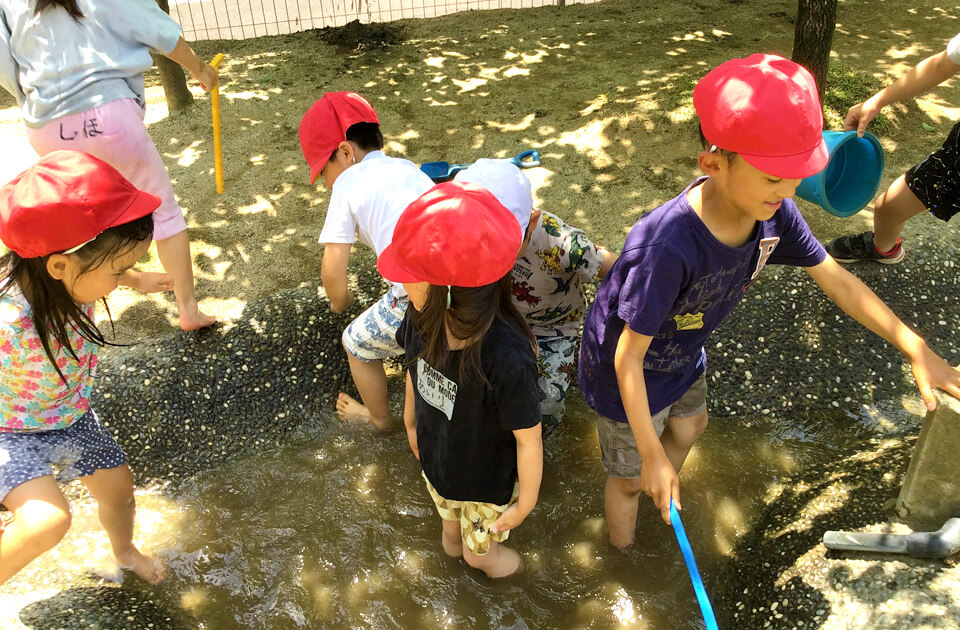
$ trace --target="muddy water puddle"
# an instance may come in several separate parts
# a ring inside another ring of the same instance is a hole
[[[302,434],[284,448],[241,459],[181,483],[174,490],[141,498],[141,529],[150,530],[148,547],[159,548],[172,569],[169,579],[152,595],[202,628],[615,628],[702,628],[702,621],[673,533],[647,499],[641,503],[637,542],[627,554],[614,550],[606,541],[602,494],[604,478],[591,413],[578,398],[570,401],[564,431],[547,443],[540,501],[534,512],[508,540],[525,558],[521,574],[496,582],[443,553],[440,543],[440,523],[402,431],[385,436],[331,419]],[[683,519],[709,592],[717,564],[748,529],[768,487],[787,475],[834,460],[840,449],[872,430],[868,418],[844,421],[798,421],[789,426],[766,421],[750,427],[740,420],[714,420],[680,474]],[[95,546],[81,530],[75,552],[67,540],[55,561],[71,564],[70,556]],[[96,531],[95,519],[75,519],[75,529]]]

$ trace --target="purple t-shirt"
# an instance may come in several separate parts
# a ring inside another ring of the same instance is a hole
[[[825,260],[826,250],[812,234],[793,201],[787,198],[771,219],[757,223],[757,231],[744,247],[734,248],[721,243],[711,233],[687,201],[687,191],[707,179],[700,178],[677,197],[654,210],[635,224],[626,240],[621,254],[601,285],[584,324],[577,378],[587,403],[600,414],[621,422],[627,422],[614,367],[614,353],[625,322],[637,333],[654,337],[644,360],[644,375],[651,416],[677,401],[703,372],[706,364],[703,346],[707,337],[731,312],[766,263],[811,267]]]

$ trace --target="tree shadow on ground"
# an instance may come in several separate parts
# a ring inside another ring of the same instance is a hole
[[[352,50],[328,44],[329,34],[318,31],[240,41],[200,42],[194,46],[204,59],[225,51],[222,96],[226,192],[218,197],[213,190],[211,121],[205,100],[150,126],[191,225],[200,297],[229,317],[237,316],[245,300],[317,277],[321,251],[315,241],[323,222],[329,192],[310,185],[297,139],[299,119],[317,97],[327,90],[355,90],[365,95],[378,110],[390,153],[419,162],[441,160],[463,162],[482,157],[509,157],[529,147],[539,149],[544,167],[527,171],[535,185],[538,205],[583,228],[598,242],[617,250],[637,217],[673,196],[696,176],[697,132],[690,94],[698,78],[727,58],[764,50],[788,55],[792,44],[794,1],[779,0],[757,12],[757,4],[710,0],[665,5],[646,0],[524,10],[489,11],[398,23],[407,38],[392,45]],[[931,2],[911,9],[883,5],[905,21],[886,20],[869,2],[844,2],[835,46],[840,62],[834,75],[838,88],[828,95],[828,117],[837,118],[906,59],[916,59],[949,33],[950,24],[926,18],[944,13]],[[901,130],[927,115],[908,106],[888,114],[898,152],[887,159],[891,173],[915,161],[931,147]],[[145,299],[152,306],[122,320],[121,332],[131,337],[166,331],[174,312],[172,295]],[[817,208],[801,204],[818,234],[827,237],[849,229],[851,222],[832,219]],[[141,298],[122,297],[124,304]]]
[[[947,567],[942,561],[881,554],[843,554],[826,550],[821,541],[825,530],[858,531],[869,525],[886,523],[890,517],[890,505],[897,494],[915,441],[913,437],[875,438],[847,449],[847,455],[824,467],[806,471],[777,485],[751,530],[737,542],[732,555],[712,581],[722,627],[776,628],[817,627],[833,614],[848,619],[849,627],[889,629],[933,625],[945,618],[960,619],[960,606],[935,583]],[[887,608],[884,604],[895,600],[902,604]],[[936,613],[924,604],[936,601]],[[885,531],[882,525],[870,531]]]

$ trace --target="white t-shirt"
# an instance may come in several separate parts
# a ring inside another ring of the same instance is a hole
[[[960,65],[960,32],[948,43],[946,52],[950,60],[956,64]]]
[[[334,183],[325,222],[319,238],[319,243],[354,243],[359,235],[359,241],[374,249],[378,257],[390,243],[397,220],[408,205],[432,187],[433,181],[413,163],[407,160],[385,156],[380,150],[369,153],[358,163],[345,170]],[[401,285],[393,285],[393,294],[399,297],[405,295]]]

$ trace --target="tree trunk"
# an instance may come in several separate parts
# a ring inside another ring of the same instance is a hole
[[[162,55],[155,54],[153,57],[159,73],[169,111],[171,112],[185,108],[191,105],[194,99],[192,94],[188,89],[184,73],[181,67],[175,62]],[[156,0],[160,7],[169,14],[169,5],[168,0]]]
[[[809,70],[816,81],[820,98],[822,103],[826,83],[832,40],[835,29],[838,0],[799,0],[794,39],[792,59]]]

